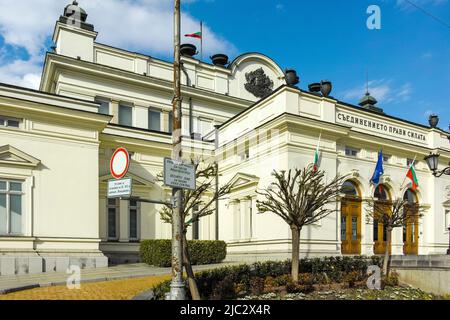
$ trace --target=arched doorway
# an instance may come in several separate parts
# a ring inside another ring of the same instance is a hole
[[[374,193],[374,197],[376,200],[374,205],[373,230],[374,252],[376,254],[384,254],[388,245],[389,247],[389,252],[391,252],[391,243],[387,243],[387,230],[386,226],[383,221],[383,213],[389,214],[390,210],[391,202],[391,197],[387,187],[381,183],[380,185],[376,186]]]
[[[418,200],[416,193],[413,190],[409,189],[405,192],[403,199],[408,201],[403,210],[406,217],[405,222],[403,226],[403,253],[406,255],[418,255],[419,223]]]
[[[359,190],[356,184],[349,180],[343,183],[342,191],[345,195],[341,201],[341,250],[342,254],[361,254],[361,199]]]

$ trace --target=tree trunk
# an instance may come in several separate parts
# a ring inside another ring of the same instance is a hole
[[[186,236],[186,231],[183,235],[183,248],[184,266],[185,266],[188,279],[189,287],[192,299],[193,300],[201,300],[197,284],[195,279],[195,275],[192,268],[189,251],[188,244]]]
[[[292,257],[291,274],[292,280],[294,283],[298,283],[299,275],[299,262],[300,240],[300,230],[299,228],[295,226],[291,226],[292,238]]]
[[[383,272],[387,280],[388,276],[389,278],[390,264],[390,255],[389,251],[391,242],[391,237],[392,229],[388,228],[387,229],[387,242],[383,264]]]

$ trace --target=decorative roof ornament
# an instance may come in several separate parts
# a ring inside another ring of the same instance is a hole
[[[73,2],[65,7],[63,15],[60,17],[59,22],[77,27],[86,30],[90,31],[94,31],[94,25],[86,23],[87,18],[88,14],[83,8],[79,7],[78,2],[75,0]]]
[[[376,106],[377,102],[378,102],[374,97],[370,95],[369,91],[369,87],[368,74],[367,76],[366,87],[366,91],[365,96],[361,98],[358,104],[363,108],[374,112],[380,113],[384,113],[383,109]]]

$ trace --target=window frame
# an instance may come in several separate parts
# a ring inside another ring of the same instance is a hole
[[[128,202],[128,230],[128,238],[130,242],[139,242],[140,240],[140,203],[137,198],[131,198]],[[131,237],[131,209],[136,210],[136,237]],[[132,207],[131,203],[132,201],[136,201],[136,205],[135,206],[133,205]]]
[[[124,126],[131,127],[133,126],[134,114],[133,116],[134,110],[134,105],[131,103],[120,101],[118,107],[118,124]],[[129,108],[131,113],[131,122],[130,124],[126,124],[122,123],[121,122],[122,117],[120,116],[122,107],[123,108]]]
[[[2,124],[0,124],[0,128],[5,128],[19,130],[17,129],[21,129],[23,119],[13,117],[5,116],[0,115],[0,120],[2,120],[5,122]],[[14,121],[18,122],[18,126],[11,126],[9,125],[9,121]]]
[[[119,240],[120,228],[119,218],[120,210],[120,202],[118,198],[107,198],[106,204],[107,210],[106,236],[108,241],[117,241]],[[110,235],[109,224],[109,209],[115,209],[115,223],[116,233],[115,237],[111,237]],[[116,204],[111,204],[110,205],[109,200],[114,200]]]
[[[111,100],[107,98],[100,97],[96,97],[95,100],[95,102],[100,104],[105,103],[109,104],[108,105],[108,113],[105,114],[105,113],[100,112],[100,106],[98,109],[98,113],[101,114],[110,115],[112,114],[111,109]]]
[[[354,147],[345,146],[344,151],[344,152],[346,156],[355,158],[358,157],[361,150],[360,149],[352,148]],[[350,151],[350,154],[347,153],[347,151]],[[352,153],[355,152],[355,154]]]
[[[25,185],[25,181],[21,180],[0,178],[0,182],[6,182],[6,189],[0,190],[0,194],[6,194],[6,233],[0,233],[0,236],[22,236],[26,233],[24,232],[25,228],[24,222],[25,210],[25,194],[24,189]],[[20,233],[11,233],[11,199],[10,201],[11,195],[20,195],[21,210],[20,214],[21,218],[20,225]],[[10,183],[19,183],[21,186],[21,191],[17,191],[11,190]]]
[[[161,128],[162,110],[154,107],[149,107],[148,110],[147,114],[148,118],[148,124],[147,126],[149,130],[157,131],[161,132]],[[157,113],[159,116],[159,121],[158,128],[160,129],[154,129],[150,127],[151,119],[151,113]]]

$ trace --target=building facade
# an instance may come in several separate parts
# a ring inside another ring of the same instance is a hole
[[[96,42],[95,27],[87,23],[87,14],[75,5],[69,5],[56,24],[53,39],[56,49],[46,55],[39,92],[0,84],[0,275],[63,270],[70,264],[92,267],[104,266],[108,262],[138,261],[139,240],[171,238],[171,227],[161,221],[158,211],[162,206],[139,201],[140,199],[169,200],[171,190],[157,180],[163,169],[163,158],[171,155],[173,65],[169,62]],[[367,216],[367,200],[375,196],[381,199],[407,198],[426,207],[425,215],[410,225],[395,230],[390,246],[392,254],[444,254],[448,246],[448,227],[450,223],[450,177],[433,178],[423,158],[431,152],[440,152],[440,167],[450,162],[449,133],[438,128],[427,127],[387,115],[367,96],[361,106],[355,106],[316,92],[305,91],[287,84],[285,72],[270,58],[258,53],[248,53],[235,58],[229,65],[204,63],[187,54],[182,57],[182,127],[184,157],[219,163],[219,185],[231,181],[233,186],[229,196],[219,202],[216,214],[203,218],[189,233],[189,238],[225,240],[228,244],[228,260],[253,260],[285,258],[290,255],[290,228],[275,214],[259,214],[256,205],[257,191],[272,183],[271,171],[305,167],[311,163],[320,136],[320,167],[330,179],[336,175],[349,175],[344,194],[335,204],[338,212],[302,230],[301,253],[309,255],[372,254],[382,253],[387,245],[383,225]],[[133,195],[129,200],[107,199],[107,181],[111,179],[108,163],[116,147],[125,147],[130,153],[131,163],[128,175],[133,179]],[[370,185],[379,150],[383,150],[385,172],[378,186]],[[405,175],[413,159],[420,187],[413,192]],[[78,18],[72,14],[76,11],[82,13]]]

